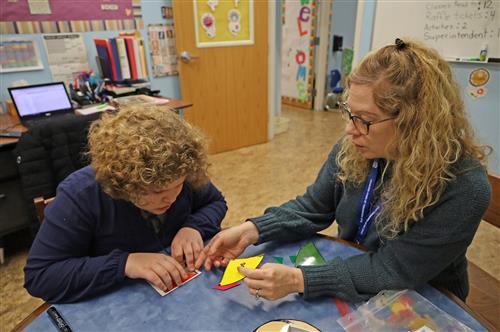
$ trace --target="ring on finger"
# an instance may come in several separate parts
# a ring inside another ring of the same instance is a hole
[[[256,289],[255,295],[255,299],[258,300],[259,300],[261,296],[260,295],[260,289],[258,289],[260,288]]]

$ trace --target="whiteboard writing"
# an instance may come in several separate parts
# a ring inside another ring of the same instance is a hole
[[[420,1],[401,0],[396,2],[379,0],[376,9],[372,48],[376,48],[394,42],[394,38],[407,36],[416,38],[435,48],[445,57],[471,57],[478,56],[485,44],[488,48],[488,57],[499,57],[500,21],[500,1],[487,0],[465,1]]]

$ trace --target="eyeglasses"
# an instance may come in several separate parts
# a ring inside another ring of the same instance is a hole
[[[343,102],[340,104],[342,112],[342,117],[347,121],[351,120],[354,126],[361,134],[366,135],[370,132],[369,131],[370,126],[376,124],[395,119],[397,117],[392,117],[384,119],[373,121],[367,121],[357,116],[353,115],[352,114],[350,109],[346,102]]]

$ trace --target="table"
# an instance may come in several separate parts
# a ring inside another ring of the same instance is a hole
[[[156,291],[144,280],[128,280],[118,288],[103,295],[74,304],[57,304],[56,307],[74,331],[157,331],[161,330],[178,331],[252,331],[265,322],[276,319],[296,319],[305,321],[324,331],[343,331],[336,321],[340,317],[332,298],[326,297],[305,301],[297,294],[291,294],[277,301],[257,300],[249,294],[246,286],[241,285],[224,292],[210,288],[219,283],[222,275],[221,269],[211,272],[205,272],[185,285],[164,297],[159,296]],[[293,243],[268,243],[247,248],[242,257],[265,253],[264,262],[274,262],[273,256],[285,257],[284,265],[293,265],[288,256],[295,255],[300,247],[312,240],[326,260],[330,260],[337,256],[345,257],[360,254],[361,250],[340,241],[335,241],[323,236],[317,236],[309,239]],[[486,331],[484,326],[456,302],[429,285],[417,291],[438,307],[476,331]],[[46,304],[20,324],[17,329],[26,327],[25,331],[57,331],[45,311],[48,306]]]
[[[23,126],[20,123],[18,119],[7,113],[3,113],[5,114],[0,114],[0,131],[26,131],[27,129]],[[13,144],[17,142],[19,138],[10,138],[0,137],[0,146],[4,145]]]

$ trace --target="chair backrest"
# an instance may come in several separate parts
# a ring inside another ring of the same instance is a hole
[[[87,116],[61,117],[52,119],[30,129],[18,142],[14,151],[25,198],[30,204],[34,198],[55,196],[57,185],[73,172],[89,164],[91,160],[86,156],[87,146],[87,135],[91,122],[98,118],[98,113]]]
[[[36,210],[37,217],[39,221],[39,223],[42,223],[44,219],[44,211],[47,205],[51,203],[55,198],[56,197],[50,197],[52,198],[45,199],[42,197],[37,197],[33,199],[33,200]]]
[[[336,88],[338,84],[341,80],[341,72],[337,69],[335,69],[330,71],[330,90],[333,91],[335,87]]]
[[[472,309],[474,313],[479,314],[486,322],[485,326],[491,331],[500,331],[500,319],[498,319],[498,313],[500,294],[500,283],[496,276],[492,275],[484,270],[480,267],[469,260],[468,263],[468,269],[470,290],[467,299],[467,305]],[[484,223],[487,222],[498,228],[500,227],[500,177],[489,173],[488,177],[492,187],[492,197],[488,208],[482,219]],[[498,248],[494,247],[491,253],[496,254]],[[495,243],[481,242],[485,245],[491,244],[495,246]]]
[[[488,208],[482,219],[493,225],[498,228],[500,228],[500,176],[489,173],[488,176],[490,183],[492,187],[492,197]]]

